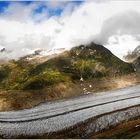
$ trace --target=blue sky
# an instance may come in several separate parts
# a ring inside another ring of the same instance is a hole
[[[92,41],[103,45],[106,47],[119,57],[122,58],[123,55],[127,53],[128,50],[132,50],[140,44],[140,1],[132,0],[127,1],[107,0],[101,0],[81,1],[61,1],[57,0],[53,1],[49,0],[50,1],[24,1],[20,2],[14,1],[9,2],[7,1],[4,2],[0,1],[0,48],[6,48],[9,53],[0,55],[0,58],[17,58],[33,52],[35,50],[39,48],[45,51],[53,48],[64,48],[68,49],[75,46],[88,43]]]
[[[5,1],[1,1],[0,4],[0,13],[2,13],[7,6],[8,8],[9,2]]]
[[[55,7],[51,7],[45,3],[47,2],[45,1],[22,1],[20,2],[16,1],[17,3],[22,4],[28,6],[29,6],[35,3],[38,3],[38,8],[37,6],[34,10],[33,8],[33,12],[32,10],[33,14],[38,14],[43,12],[43,10],[45,10],[48,12],[46,13],[49,17],[53,16],[57,16],[61,15],[61,14],[63,11],[65,7],[66,6],[70,3],[75,4],[73,5],[78,6],[84,1],[67,1],[69,2],[63,1],[58,2],[60,3],[59,5]],[[14,1],[0,1],[0,14],[3,14],[6,9],[10,4],[15,3]],[[61,3],[65,6],[58,6],[61,5]],[[52,1],[47,1],[52,3],[54,2]],[[54,3],[56,2],[55,0]]]

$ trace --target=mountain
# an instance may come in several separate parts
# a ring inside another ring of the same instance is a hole
[[[4,48],[0,49],[0,52],[5,52],[6,50],[7,49]]]
[[[136,70],[139,71],[140,69],[140,56],[136,58],[133,62],[134,65]]]
[[[140,45],[138,46],[131,52],[130,52],[124,57],[125,59],[133,64],[135,68],[135,71],[139,72],[140,70]]]
[[[132,62],[137,59],[140,55],[140,45],[136,47],[132,52],[128,52],[128,53],[125,57],[124,55],[125,60],[130,61],[128,62]]]
[[[0,68],[0,88],[3,90],[38,90],[42,89],[46,87],[52,87],[53,89],[53,85],[56,85],[60,83],[64,83],[64,85],[68,85],[69,83],[73,83],[73,84],[78,81],[85,81],[90,79],[91,80],[95,78],[108,77],[127,74],[133,72],[134,72],[134,70],[133,65],[128,63],[124,62],[111,53],[110,51],[101,45],[95,44],[96,43],[91,43],[88,45],[83,45],[75,47],[68,51],[63,51],[62,53],[58,54],[55,56],[47,58],[46,57],[42,57],[43,61],[38,61],[40,62],[35,63],[38,59],[33,59],[34,63],[33,62],[32,64],[32,59],[26,59],[30,57],[28,56],[24,57],[18,60],[19,61],[12,60],[8,62],[1,65]],[[34,54],[35,57],[39,56],[41,56],[37,53]]]

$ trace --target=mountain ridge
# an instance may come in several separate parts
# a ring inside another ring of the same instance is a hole
[[[17,60],[11,60],[1,64],[0,67],[0,110],[2,111],[23,109],[32,107],[46,101],[50,101],[65,98],[86,94],[93,93],[115,89],[124,87],[132,85],[138,82],[135,75],[133,65],[122,61],[103,46],[93,43],[86,45],[82,45],[74,47],[70,50],[65,51],[60,54],[47,58],[43,56],[41,61],[36,62],[36,59],[25,59],[30,56],[26,56]]]
[[[39,89],[43,88],[48,85],[49,86],[53,84],[56,84],[60,82],[66,82],[71,81],[83,79],[85,80],[87,79],[91,79],[97,77],[112,76],[126,74],[130,73],[134,71],[133,66],[134,65],[124,62],[114,55],[107,49],[101,45],[96,44],[92,42],[88,45],[82,45],[75,47],[68,51],[66,51],[60,54],[35,65],[31,63],[27,63],[27,61],[24,62],[25,58],[22,58],[17,61],[11,61],[7,66],[1,65],[0,73],[1,81],[2,88],[11,89],[32,89],[32,87],[34,87],[33,89]],[[2,73],[5,71],[1,69],[4,68],[6,72],[10,71],[7,75]]]

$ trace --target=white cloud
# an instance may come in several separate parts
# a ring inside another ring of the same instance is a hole
[[[123,35],[114,35],[108,38],[108,44],[106,46],[108,49],[112,51],[112,53],[116,54],[118,57],[122,59],[123,55],[128,53],[128,51],[133,51],[140,43],[140,41],[136,40],[136,38],[132,36],[125,34]]]
[[[8,50],[13,52],[7,54],[3,53],[0,58],[6,57],[11,58],[17,58],[25,55],[32,52],[34,49],[39,48],[45,49],[47,50],[53,48],[70,48],[74,46],[87,43],[91,41],[104,45],[112,51],[116,55],[121,58],[125,55],[128,50],[134,49],[139,42],[140,38],[140,27],[139,29],[140,21],[140,1],[105,1],[95,2],[91,1],[89,2],[85,2],[79,6],[75,6],[75,5],[71,3],[67,5],[63,3],[59,2],[53,3],[46,3],[51,7],[63,6],[64,10],[60,17],[55,16],[50,18],[46,17],[46,9],[39,15],[36,14],[36,17],[33,17],[32,10],[37,7],[39,3],[34,3],[28,6],[27,6],[14,2],[9,6],[4,15],[0,16],[0,48],[4,47]],[[43,21],[39,23],[34,22],[33,18],[37,20],[43,19]]]

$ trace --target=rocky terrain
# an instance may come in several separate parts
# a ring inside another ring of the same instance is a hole
[[[136,47],[132,52],[127,52],[129,53],[125,56],[124,57],[125,60],[129,62],[132,62],[137,59],[140,55],[140,45]]]
[[[94,43],[90,43],[89,45],[83,45],[75,47],[68,51],[63,50],[63,53],[56,53],[46,56],[40,55],[40,51],[36,51],[34,54],[23,57],[18,60],[11,60],[1,64],[0,67],[0,86],[1,106],[1,110],[7,110],[6,107],[4,106],[11,106],[8,110],[17,109],[21,109],[30,107],[46,100],[51,100],[80,95],[90,93],[124,87],[128,85],[131,85],[136,83],[133,64],[124,62],[111,53],[109,50],[102,46]],[[120,81],[118,82],[112,80],[123,79],[121,86],[119,85]],[[125,79],[129,79],[127,84]],[[24,103],[20,101],[24,99]],[[132,78],[127,78],[130,76]]]
[[[133,50],[135,51],[129,52],[125,57],[124,55],[124,59],[128,62],[132,63],[134,67],[135,71],[137,71],[137,72],[139,76],[140,70],[140,45],[138,46]]]

